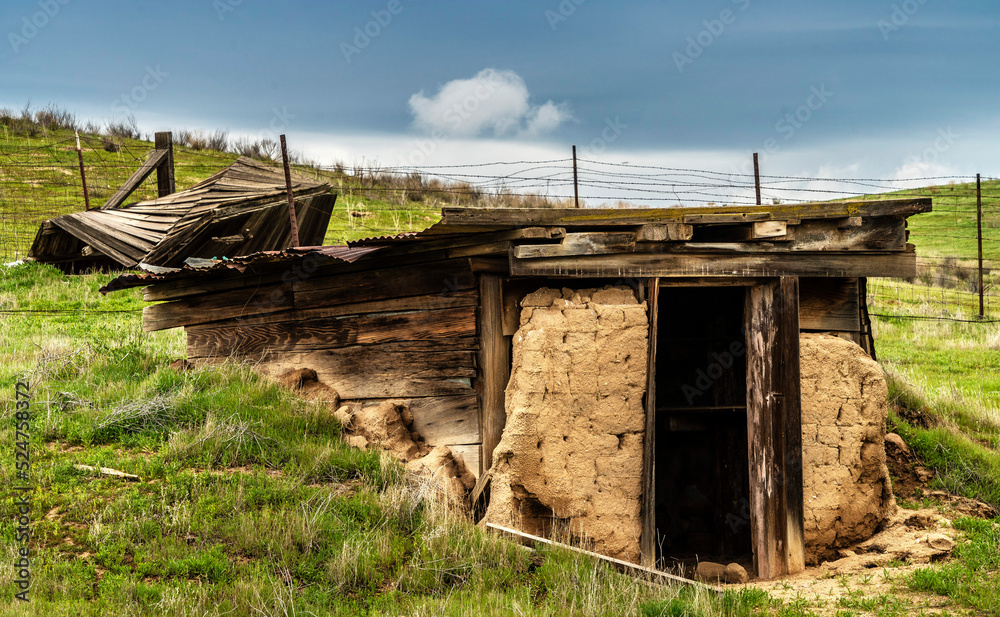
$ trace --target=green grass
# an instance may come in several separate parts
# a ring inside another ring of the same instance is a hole
[[[963,531],[966,537],[954,550],[955,561],[942,565],[918,569],[909,578],[907,582],[910,589],[948,596],[984,614],[995,615],[1000,614],[1000,530],[1000,522],[967,518],[955,520],[955,527]]]

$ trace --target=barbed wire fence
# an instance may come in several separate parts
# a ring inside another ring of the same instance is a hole
[[[1000,319],[1000,179],[982,177],[981,216],[977,217],[976,176],[955,175],[914,178],[838,178],[760,175],[762,204],[779,204],[848,199],[932,197],[935,211],[911,220],[910,241],[918,246],[917,275],[913,280],[869,279],[868,295],[878,314],[895,317],[979,321],[980,273],[985,321]],[[329,181],[341,195],[337,207],[350,226],[357,215],[375,211],[395,213],[432,210],[449,205],[500,207],[574,207],[574,160],[568,159],[505,161],[433,166],[384,166],[371,162],[349,167],[342,164],[296,168]],[[85,209],[75,139],[42,144],[7,145],[0,150],[0,260],[9,262],[24,258],[41,224],[49,218]],[[756,179],[753,173],[691,169],[580,159],[576,160],[576,185],[584,207],[756,205]],[[81,135],[91,207],[99,207],[144,162],[152,147],[109,142],[101,136]],[[218,157],[194,157],[199,160],[174,163],[179,190],[224,168]],[[371,224],[357,223],[367,236],[399,233],[398,218],[375,217]],[[152,176],[129,198],[129,203],[156,197],[156,181]],[[977,223],[982,227],[982,270],[979,265]],[[429,226],[433,220],[420,216],[418,226]]]

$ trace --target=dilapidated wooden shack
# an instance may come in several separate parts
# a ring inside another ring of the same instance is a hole
[[[293,243],[283,171],[246,157],[241,157],[231,165],[188,189],[120,207],[115,195],[103,208],[63,215],[46,221],[40,227],[28,255],[30,259],[53,264],[68,272],[80,272],[93,268],[114,269],[131,268],[141,264],[159,267],[178,267],[188,259],[246,255],[255,252],[285,248]],[[335,201],[330,185],[295,174],[291,186],[295,200],[299,203],[296,215],[300,241],[304,245],[318,245],[323,241]]]
[[[605,554],[650,564],[697,555],[747,562],[762,579],[799,571],[806,561],[805,513],[815,496],[803,494],[803,432],[799,336],[815,336],[873,353],[865,299],[865,277],[913,277],[916,267],[914,247],[907,243],[906,217],[932,209],[929,198],[765,206],[643,209],[444,209],[441,221],[423,232],[362,240],[343,247],[290,250],[150,275],[125,275],[105,290],[145,285],[145,329],[186,328],[189,361],[250,358],[274,376],[308,367],[347,404],[362,407],[390,399],[402,401],[413,414],[412,429],[431,445],[446,445],[479,478],[492,477],[487,517],[542,535],[564,521],[572,534]],[[814,465],[847,465],[851,456],[872,462],[878,418],[852,454],[843,442],[815,450],[827,458]],[[884,501],[888,479],[854,474],[866,493]],[[850,426],[808,428],[808,439],[837,440]],[[862,397],[886,397],[870,385],[880,376],[869,370],[861,383]],[[834,416],[848,423],[846,411],[834,409]]]

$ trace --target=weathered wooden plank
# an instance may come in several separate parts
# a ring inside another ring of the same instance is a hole
[[[474,288],[476,282],[465,260],[454,260],[352,273],[335,276],[315,276],[293,283],[296,308],[304,308],[342,304],[386,298],[434,294],[447,295],[457,291]]]
[[[162,149],[158,148],[151,153],[147,159],[116,191],[100,209],[106,209],[115,208],[121,205],[150,174],[168,157],[169,152],[166,148]]]
[[[444,296],[438,294],[386,299],[306,309],[296,309],[223,321],[211,322],[216,326],[235,325],[259,325],[301,320],[305,320],[353,315],[357,316],[390,312],[403,312],[421,310],[431,310],[466,307],[474,307],[478,305],[478,289],[458,291]]]
[[[480,396],[482,437],[483,450],[482,457],[483,473],[491,467],[493,451],[501,439],[506,422],[505,399],[505,390],[510,376],[511,362],[508,344],[503,336],[503,317],[501,280],[499,276],[490,274],[480,274],[480,309],[479,338],[480,346],[476,389]]]
[[[784,237],[787,233],[787,223],[783,221],[763,221],[752,223],[750,227],[751,231],[751,239],[758,239]]]
[[[649,224],[638,227],[636,240],[641,242],[689,241],[693,236],[693,225],[682,223],[666,223],[664,224]]]
[[[287,310],[292,307],[291,286],[286,284],[263,286],[251,289],[243,289],[202,295],[145,307],[143,311],[143,328],[147,331],[155,331],[185,325],[193,325],[233,318]]]
[[[705,252],[722,251],[746,253],[817,252],[905,252],[905,220],[898,217],[882,217],[875,219],[865,219],[860,226],[839,228],[836,221],[824,220],[805,221],[801,225],[785,228],[787,233],[766,237],[755,233],[752,226],[724,226],[701,233],[699,241],[672,244],[664,247],[639,244],[636,251],[667,252]],[[782,223],[788,225],[783,221],[770,221],[753,225]]]
[[[651,223],[676,222],[748,222],[754,220],[800,220],[820,218],[840,219],[855,216],[865,217],[899,215],[904,216],[931,211],[931,198],[831,202],[753,206],[733,206],[630,209],[550,209],[472,208],[445,207],[442,212],[441,229],[464,225],[481,227],[560,226],[564,227],[629,225],[633,226]]]
[[[447,444],[454,457],[463,461],[469,471],[478,479],[480,476],[480,470],[482,467],[481,454],[482,448],[481,444]]]
[[[785,570],[787,574],[795,574],[805,570],[803,476],[800,380],[800,366],[799,281],[798,277],[781,277],[777,295],[781,306],[778,315],[778,364],[777,399],[780,409],[779,428],[784,431],[784,454],[780,480],[784,491],[785,557]]]
[[[751,534],[755,567],[760,578],[768,579],[801,571],[804,567],[801,442],[801,414],[799,388],[799,367],[798,280],[794,277],[782,277],[748,289],[745,311],[747,339],[747,416],[750,486]]]
[[[799,320],[801,329],[809,331],[838,331],[859,332],[861,328],[859,317],[860,313],[858,303],[858,280],[853,278],[801,278],[800,283]]]
[[[333,388],[345,399],[402,398],[472,394],[471,379],[475,374],[475,353],[467,351],[410,351],[401,345],[390,346],[372,345],[306,352],[286,352],[266,355],[259,365],[266,373],[279,376],[295,369],[310,368],[316,371],[319,380]]]
[[[890,277],[912,277],[916,275],[916,255],[905,253],[871,254],[861,253],[843,254],[798,252],[777,254],[771,253],[752,254],[714,253],[631,253],[611,255],[594,255],[523,260],[510,257],[510,271],[512,276],[595,277],[709,277],[767,277],[782,276],[849,277],[871,276]]]
[[[424,442],[431,446],[455,444],[475,444],[480,438],[478,400],[476,395],[467,395],[398,399],[407,405],[413,417],[412,430],[423,438]],[[344,400],[343,403],[354,403],[365,407],[381,404],[382,400],[368,399],[361,401]]]
[[[648,308],[649,326],[646,397],[645,402],[645,431],[643,449],[642,531],[640,546],[643,564],[647,566],[655,565],[657,557],[656,553],[655,474],[655,418],[656,402],[655,398],[657,338],[658,332],[658,313],[659,279],[653,278],[648,283],[647,303]]]
[[[636,232],[582,232],[567,234],[560,244],[524,244],[513,247],[515,258],[528,259],[564,256],[629,252],[634,250],[637,236]]]
[[[306,319],[296,318],[275,323],[253,324],[229,323],[192,326],[187,329],[189,353],[199,357],[211,355],[252,355],[266,352],[304,351],[393,342],[439,339],[449,340],[458,337],[473,337],[476,332],[475,307],[466,307],[399,313],[358,315]]]
[[[648,580],[665,584],[683,584],[718,593],[722,593],[724,589],[681,577],[672,574],[603,555],[572,546],[491,523],[487,523],[486,527],[499,533],[511,536],[527,546],[542,544],[555,546],[565,550],[581,554],[611,565],[621,571],[644,580]]]
[[[778,313],[781,307],[775,306],[779,282],[774,280],[748,289],[745,313],[747,344],[747,417],[750,489],[750,522],[754,564],[758,578],[768,580],[785,574],[784,535],[785,523],[783,493],[780,483],[780,462],[783,457],[782,445],[784,440],[775,426],[776,414],[774,397],[776,377],[774,351],[778,343]]]

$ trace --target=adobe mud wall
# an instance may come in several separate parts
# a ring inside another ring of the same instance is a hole
[[[502,438],[493,455],[491,498],[484,520],[541,535],[555,534],[557,538],[587,544],[602,554],[638,562],[640,553],[643,436],[645,423],[643,401],[647,380],[648,318],[645,303],[639,304],[631,289],[608,288],[558,291],[544,287],[522,300],[521,327],[514,336],[512,371],[506,394],[507,423]]]
[[[887,387],[882,370],[857,344],[835,337],[821,334],[801,334],[800,342],[801,397],[803,444],[804,525],[806,560],[811,565],[837,554],[836,550],[871,537],[896,510],[886,464],[884,442],[887,407]]]

